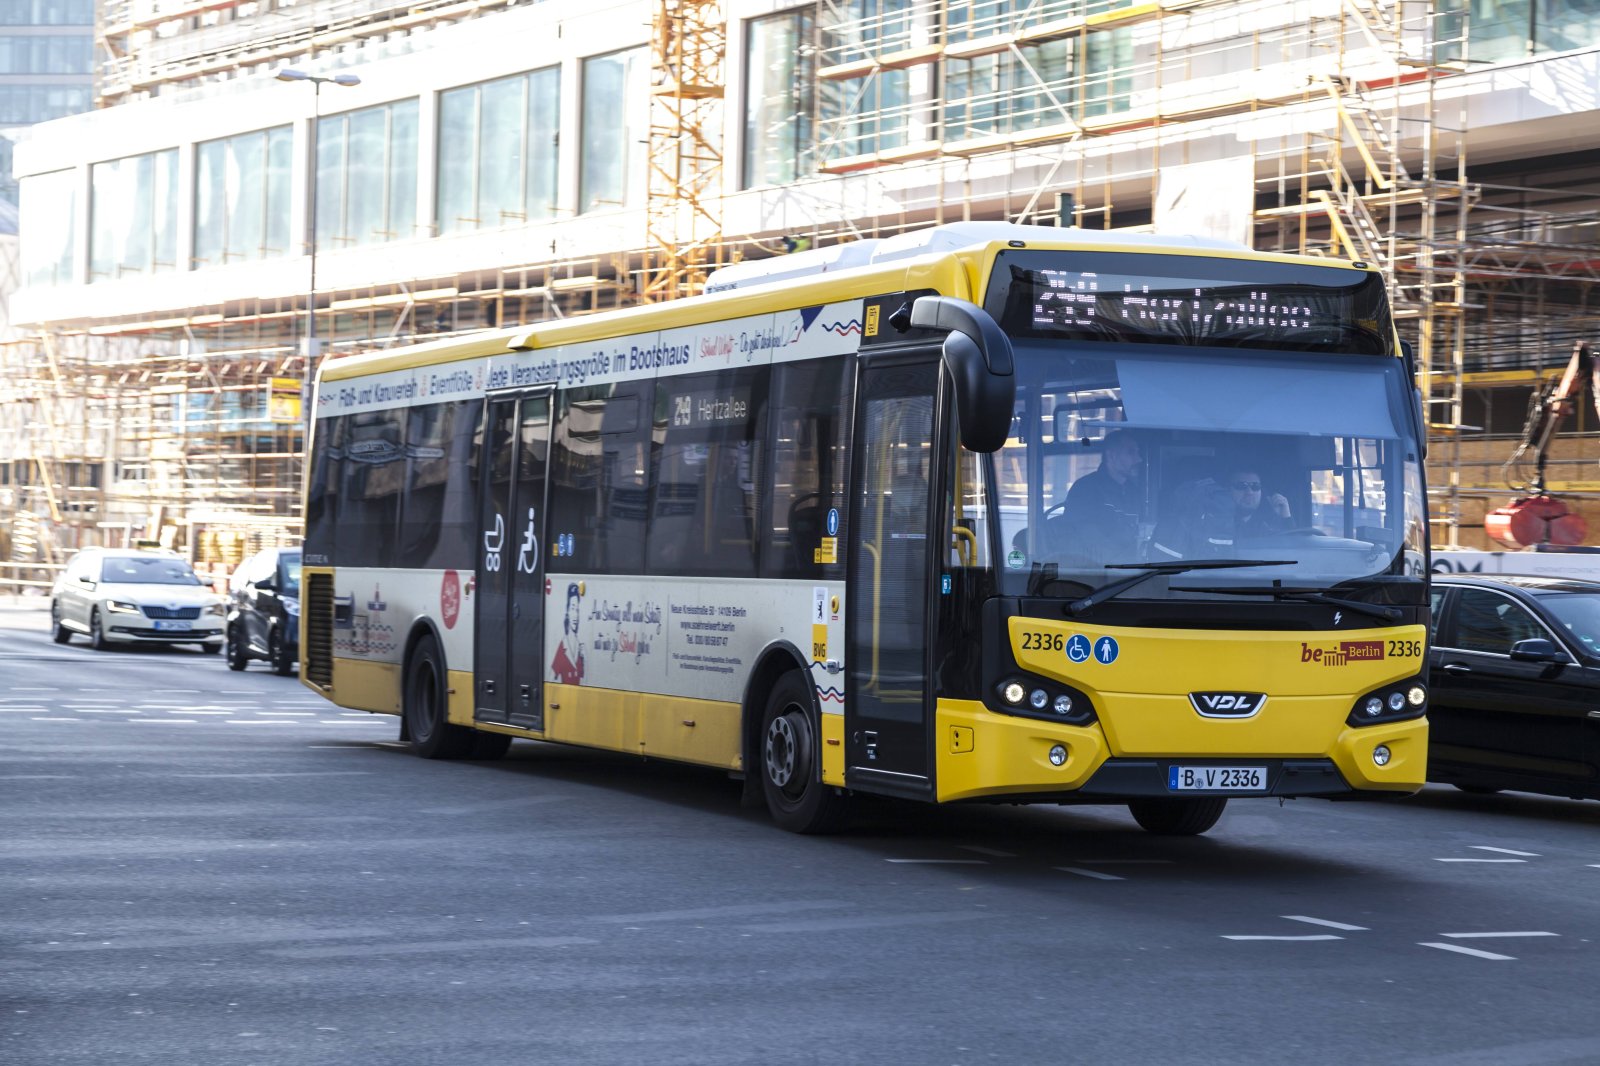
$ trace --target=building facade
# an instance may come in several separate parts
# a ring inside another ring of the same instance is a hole
[[[1436,540],[1475,544],[1481,512],[1510,498],[1499,477],[1531,394],[1600,318],[1600,9],[1578,0],[1034,0],[852,0],[835,3],[397,3],[392,0],[117,0],[102,10],[99,110],[39,125],[19,148],[23,277],[12,315],[30,334],[7,347],[7,420],[0,424],[0,507],[26,514],[28,559],[99,539],[154,537],[188,545],[204,563],[295,532],[301,436],[296,388],[312,360],[450,333],[691,293],[714,264],[967,218],[1208,233],[1271,248],[1379,262],[1389,270],[1402,328],[1421,353],[1430,420],[1439,432],[1431,463]],[[1600,492],[1592,419],[1560,442],[1553,481],[1574,497]],[[360,84],[277,80],[285,66],[321,78],[355,74]]]

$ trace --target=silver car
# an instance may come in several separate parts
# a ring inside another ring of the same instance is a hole
[[[206,653],[218,653],[224,645],[225,600],[201,581],[187,561],[171,552],[88,548],[76,553],[54,585],[50,604],[54,641],[67,644],[74,634],[87,636],[96,650],[115,644],[198,644]]]

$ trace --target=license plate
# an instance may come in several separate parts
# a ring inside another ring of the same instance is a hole
[[[161,631],[189,631],[192,625],[186,621],[157,620],[152,623],[155,629]]]
[[[1267,771],[1265,767],[1175,766],[1169,768],[1169,791],[1213,791],[1258,792],[1265,791],[1267,786]]]

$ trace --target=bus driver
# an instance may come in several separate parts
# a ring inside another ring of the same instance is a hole
[[[1062,505],[1064,513],[1051,523],[1051,542],[1057,553],[1088,557],[1096,564],[1138,561],[1138,528],[1143,496],[1143,484],[1138,475],[1143,459],[1140,443],[1129,431],[1117,430],[1107,434],[1103,441],[1101,462],[1096,470],[1078,479],[1071,487]]]

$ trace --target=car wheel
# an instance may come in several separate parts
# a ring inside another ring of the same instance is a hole
[[[58,601],[52,600],[51,609],[51,620],[53,627],[52,640],[58,644],[65,644],[69,642],[72,635],[71,631],[61,624],[61,609]]]
[[[295,657],[289,654],[289,650],[282,638],[281,633],[278,629],[274,628],[269,637],[269,653],[268,660],[274,672],[280,676],[289,676],[296,673],[296,665]]]
[[[431,635],[421,639],[413,650],[406,669],[406,681],[403,694],[403,715],[412,750],[417,755],[431,759],[452,759],[467,756],[474,746],[475,730],[448,723],[447,715],[446,671],[443,656],[436,640]]]
[[[109,643],[104,634],[100,613],[98,607],[92,609],[90,619],[90,641],[92,648],[98,651],[108,650]]]
[[[775,824],[796,833],[817,834],[836,832],[843,827],[849,816],[849,800],[820,778],[820,740],[814,722],[807,680],[799,672],[790,672],[782,677],[772,691],[763,714],[758,745],[759,770],[766,802]]]
[[[215,655],[219,653],[223,650],[223,645],[210,643],[207,643],[199,645],[202,652],[209,655]]]
[[[1181,836],[1202,834],[1214,826],[1222,814],[1227,802],[1227,798],[1179,799],[1154,798],[1129,801],[1129,809],[1136,822],[1145,830],[1156,835]]]
[[[226,630],[225,639],[225,644],[227,651],[227,664],[230,670],[237,671],[242,671],[246,669],[248,661],[247,651],[240,637],[236,627],[231,626]]]

